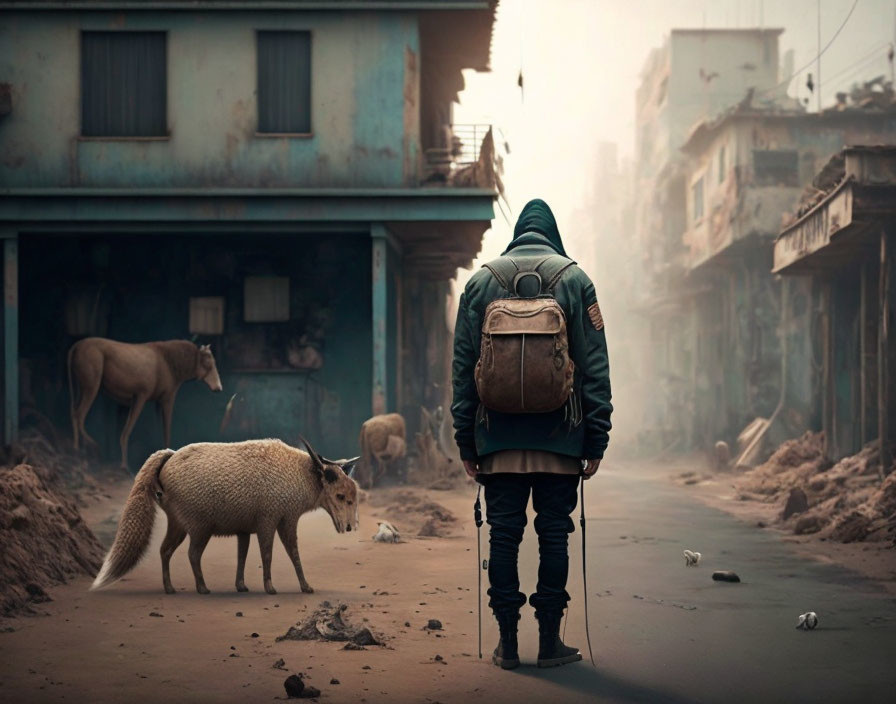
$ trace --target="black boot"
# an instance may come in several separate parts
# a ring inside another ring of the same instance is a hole
[[[519,610],[503,610],[494,612],[499,628],[500,638],[497,646],[493,654],[493,663],[504,669],[514,669],[519,666],[517,631],[520,617]]]
[[[536,617],[539,623],[539,648],[537,666],[541,668],[558,666],[582,660],[582,657],[578,649],[564,645],[560,638],[559,633],[563,612],[558,610],[549,612],[536,612]]]

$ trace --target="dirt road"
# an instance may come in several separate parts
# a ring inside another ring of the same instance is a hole
[[[670,484],[658,469],[606,465],[586,488],[592,640],[598,669],[585,663],[544,671],[534,668],[537,628],[528,608],[521,623],[521,669],[502,673],[486,659],[496,639],[496,627],[485,617],[484,660],[476,658],[476,533],[471,521],[473,490],[425,493],[461,519],[453,538],[415,538],[398,545],[372,543],[377,507],[363,505],[360,534],[335,535],[329,518],[320,512],[302,518],[298,530],[304,570],[316,593],[302,595],[282,547],[274,554],[275,597],[263,593],[255,539],[246,570],[250,593],[234,592],[236,538],[213,538],[202,564],[212,595],[195,594],[184,545],[171,562],[177,595],[162,593],[158,551],[165,516],[160,514],[150,555],[127,579],[100,593],[88,593],[88,579],[54,590],[45,617],[24,617],[8,621],[15,631],[0,633],[0,691],[8,702],[262,702],[285,697],[283,682],[288,674],[301,671],[327,702],[590,702],[891,701],[896,679],[896,602],[877,585],[845,569],[800,557],[775,536],[703,504]],[[346,652],[340,643],[274,640],[325,600],[350,604],[351,613],[388,638],[387,647]],[[585,650],[579,557],[579,533],[572,536],[570,591],[574,598],[567,627],[567,641]],[[108,540],[110,516],[122,503],[125,489],[118,487],[110,501],[93,507],[86,518]],[[537,555],[530,522],[521,556],[524,592],[533,588]],[[820,626],[812,633],[794,630],[798,614],[809,609],[819,613]],[[735,569],[744,581],[738,585],[712,582],[713,569]],[[702,551],[705,562],[695,569],[684,567],[682,548]],[[442,631],[423,630],[429,618],[442,621]],[[406,516],[387,516],[400,526]],[[272,667],[282,657],[286,670]]]

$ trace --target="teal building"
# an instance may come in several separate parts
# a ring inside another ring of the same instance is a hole
[[[413,426],[421,407],[444,403],[449,369],[445,304],[457,266],[469,266],[493,217],[496,192],[489,131],[452,125],[452,105],[463,86],[462,69],[487,70],[496,1],[167,1],[0,2],[0,234],[3,240],[3,427],[7,444],[29,423],[50,423],[68,432],[67,348],[79,338],[95,335],[131,342],[185,338],[213,346],[225,392],[214,396],[201,382],[183,386],[174,411],[172,444],[271,436],[295,443],[302,433],[332,457],[355,453],[359,425],[374,412],[401,411]],[[118,433],[114,403],[96,403],[87,427],[113,457]],[[161,444],[159,421],[147,410],[131,438],[131,465]],[[476,144],[463,143],[466,134],[479,134]],[[463,167],[461,153],[479,161]],[[471,170],[476,178],[453,178]]]

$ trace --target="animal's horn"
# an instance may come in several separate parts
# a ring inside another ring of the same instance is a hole
[[[316,466],[320,469],[322,469],[324,463],[320,455],[313,449],[308,441],[301,434],[299,437]]]
[[[360,459],[360,456],[358,456],[347,460],[344,460],[339,463],[340,466],[349,478],[353,478],[357,464]]]

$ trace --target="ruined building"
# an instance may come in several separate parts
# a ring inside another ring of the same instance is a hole
[[[636,95],[636,130],[634,235],[641,248],[643,278],[635,282],[632,292],[649,335],[649,346],[640,351],[643,385],[641,395],[645,409],[643,446],[658,449],[670,446],[688,447],[694,444],[693,427],[685,420],[694,413],[694,389],[688,372],[694,363],[693,324],[688,311],[692,294],[679,285],[686,273],[686,249],[681,238],[687,227],[686,206],[686,156],[681,150],[695,122],[702,118],[715,115],[741,100],[750,88],[767,91],[771,100],[780,96],[778,38],[783,29],[674,29],[663,46],[653,51],[645,63]]]
[[[3,384],[5,440],[14,440],[19,424],[41,417],[68,428],[67,350],[76,339],[93,334],[131,342],[185,337],[212,344],[226,393],[215,397],[195,384],[185,385],[174,408],[173,443],[272,436],[295,442],[302,432],[326,455],[354,453],[358,427],[371,413],[399,410],[416,420],[420,407],[443,403],[448,369],[444,307],[451,277],[474,258],[491,220],[498,181],[488,127],[455,128],[451,115],[465,68],[487,70],[496,0],[377,2],[368,9],[358,2],[157,1],[141,3],[101,0],[92,3],[0,2],[0,82],[0,231],[4,244]],[[144,455],[159,446],[161,434],[152,413],[142,414],[131,447]],[[114,406],[95,407],[88,428],[111,449],[116,437]]]
[[[820,169],[807,188],[792,221],[783,228],[774,245],[774,269],[791,286],[795,280],[814,293],[812,335],[802,362],[813,370],[810,389],[820,416],[814,427],[824,430],[826,454],[834,460],[857,452],[869,441],[880,440],[881,467],[891,467],[896,427],[896,349],[893,339],[896,305],[896,287],[894,283],[894,248],[896,244],[896,146],[892,138],[890,146],[850,147],[839,152]]]

